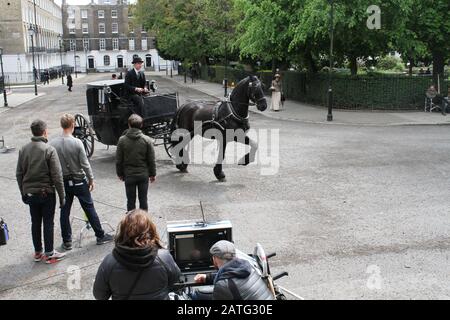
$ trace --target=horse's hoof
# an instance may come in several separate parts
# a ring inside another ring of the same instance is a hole
[[[179,171],[180,169],[180,172],[185,173],[189,172],[187,170],[188,165],[186,164],[178,164],[180,165],[176,165],[176,167]]]
[[[238,163],[238,165],[245,166],[249,165],[251,162],[249,158],[248,157],[244,157],[240,159]]]
[[[223,171],[221,170],[220,172],[214,168],[214,174],[218,181],[222,182],[225,181],[225,177],[226,177]]]

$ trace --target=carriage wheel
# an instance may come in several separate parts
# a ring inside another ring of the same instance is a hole
[[[87,157],[89,158],[93,155],[94,149],[94,133],[88,121],[84,115],[80,114],[75,114],[75,125],[74,136],[82,141]]]

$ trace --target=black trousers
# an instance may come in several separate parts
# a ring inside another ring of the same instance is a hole
[[[131,100],[134,106],[133,111],[133,112],[137,114],[142,117],[143,117],[144,106],[144,102],[143,97],[137,94],[134,94],[129,96],[130,102]]]
[[[42,195],[37,195],[27,196],[26,202],[29,206],[32,223],[31,229],[32,233],[33,244],[36,252],[42,252],[42,223],[43,225],[44,235],[45,253],[49,254],[53,253],[54,237],[54,219],[56,204],[56,197],[54,193],[50,193],[44,196]]]
[[[148,211],[148,205],[147,196],[149,184],[149,177],[143,176],[130,176],[125,178],[125,185],[127,200],[127,211],[135,210],[136,206],[136,189],[138,194],[139,202],[139,207],[143,210]]]

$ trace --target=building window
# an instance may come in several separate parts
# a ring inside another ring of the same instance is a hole
[[[111,17],[113,18],[117,18],[117,10],[112,10],[111,13]]]
[[[76,41],[75,39],[71,39],[70,42],[70,51],[75,51],[76,49]]]
[[[68,18],[70,19],[74,19],[75,17],[75,11],[72,9],[68,11]]]
[[[71,34],[75,34],[76,33],[75,26],[74,27],[73,25],[69,27],[69,33]]]
[[[117,38],[113,38],[112,42],[113,44],[113,50],[119,50],[119,39]]]
[[[86,51],[90,50],[89,49],[89,39],[85,39],[87,38],[83,39],[83,46]]]
[[[88,11],[86,10],[81,10],[81,18],[83,19],[87,19],[88,17]]]
[[[147,38],[143,38],[141,42],[142,48],[142,50],[147,50]]]
[[[128,29],[130,33],[134,33],[134,25],[130,22],[128,25]]]
[[[100,38],[100,50],[105,50],[106,48],[106,41],[103,37],[101,40]]]
[[[105,11],[103,10],[98,10],[98,18],[104,18],[105,14]]]
[[[105,33],[105,23],[99,23],[99,33]]]
[[[89,33],[88,30],[88,23],[83,23],[82,26],[82,33],[85,34]]]
[[[110,64],[110,56],[106,55],[104,57],[104,64],[105,66],[109,66]]]
[[[112,33],[118,33],[118,23],[112,23]]]
[[[133,38],[129,38],[129,50],[135,50],[135,39]]]

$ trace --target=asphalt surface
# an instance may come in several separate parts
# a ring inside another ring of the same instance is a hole
[[[269,252],[276,251],[277,256],[271,259],[272,274],[287,270],[290,276],[277,282],[307,299],[450,299],[449,253],[450,249],[449,196],[449,126],[379,127],[331,126],[276,120],[251,113],[250,118],[252,129],[279,130],[279,169],[274,175],[261,175],[261,164],[244,167],[232,164],[225,166],[226,182],[220,183],[215,180],[210,164],[191,165],[187,174],[178,173],[162,147],[156,147],[158,177],[149,192],[149,210],[163,237],[166,221],[185,219],[200,219],[199,201],[203,202],[206,217],[210,220],[227,219],[232,222],[235,243],[243,252],[251,252],[258,241]],[[113,244],[97,246],[92,231],[83,238],[83,247],[73,249],[65,260],[53,266],[32,262],[33,250],[28,209],[21,201],[15,178],[15,169],[18,155],[17,151],[0,155],[0,214],[9,224],[11,238],[7,246],[0,247],[0,299],[92,299],[92,285],[99,263],[112,250]],[[0,136],[4,136],[7,145],[19,148],[30,140],[29,123],[36,118],[48,120],[51,137],[59,134],[59,117],[65,112],[87,114],[84,83],[111,76],[99,74],[76,80],[72,94],[61,86],[40,89],[46,94],[0,115]],[[91,161],[97,185],[93,195],[101,220],[107,220],[115,227],[125,212],[125,186],[115,177],[114,158],[115,148],[97,144]],[[161,91],[179,91],[181,104],[189,100],[212,99],[207,95],[161,78],[158,82]],[[60,243],[59,218],[55,218],[55,245]],[[73,281],[72,268],[79,268],[80,288]],[[83,222],[74,222],[74,235],[82,228]],[[72,214],[81,215],[80,205],[75,203]],[[277,146],[271,145],[268,149],[276,154]]]

